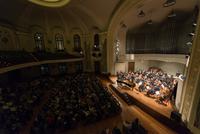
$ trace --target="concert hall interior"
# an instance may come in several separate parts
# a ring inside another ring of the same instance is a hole
[[[0,0],[0,134],[148,134],[200,134],[200,12],[200,0]]]

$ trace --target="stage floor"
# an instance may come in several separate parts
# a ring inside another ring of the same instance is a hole
[[[146,95],[142,93],[136,90],[137,89],[132,90],[124,89],[116,85],[117,81],[116,83],[117,78],[116,76],[110,76],[110,80],[114,83],[113,86],[115,86],[118,91],[122,93],[127,93],[131,96],[138,100],[140,102],[144,104],[152,109],[157,112],[163,115],[168,118],[170,118],[171,112],[174,110],[172,104],[170,103],[169,102],[167,106],[160,104],[159,104],[154,100],[157,100],[146,96],[144,96]]]

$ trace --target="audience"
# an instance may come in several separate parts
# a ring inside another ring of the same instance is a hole
[[[121,134],[121,130],[119,128],[115,127],[112,129],[112,134]]]
[[[35,53],[31,53],[40,61],[47,60],[51,60],[66,59],[75,58],[79,58],[82,56],[77,56],[69,54],[70,53],[62,52],[53,53],[51,52],[33,52]]]
[[[47,77],[39,78],[35,80],[27,82],[17,82],[5,87],[1,86],[0,89],[0,133],[8,134],[19,133],[31,118],[35,108],[39,105],[44,98],[45,94],[49,94],[48,100],[47,100],[36,118],[32,127],[31,132],[36,134],[41,133],[53,133],[56,131],[60,131],[75,127],[79,124],[87,125],[100,120],[107,117],[113,116],[121,112],[120,106],[118,102],[112,95],[107,88],[103,86],[99,79],[94,76],[90,76],[89,74],[80,74],[72,76]]]
[[[105,118],[113,116],[120,113],[121,109],[119,103],[108,90],[106,87],[104,87],[98,78],[94,76],[87,74],[77,74],[79,75],[67,76],[51,77],[47,77],[39,78],[35,80],[24,82],[14,83],[6,87],[0,87],[0,133],[9,134],[20,133],[23,128],[31,118],[35,107],[41,104],[41,101],[44,101],[44,96],[48,93],[47,99],[42,107],[42,109],[36,117],[32,126],[31,131],[32,134],[55,133],[59,133],[68,129],[77,127],[79,124],[85,125],[90,124]],[[117,126],[112,129],[106,129],[102,131],[102,134],[122,134],[122,132],[126,134],[146,134],[147,132],[142,126],[137,119],[131,123],[127,122],[123,124],[123,132]]]
[[[35,60],[28,52],[24,51],[1,51],[0,54],[0,68],[5,67],[6,67],[18,64],[29,62],[34,62]]]
[[[19,64],[31,62],[34,62],[46,60],[51,60],[66,59],[75,58],[79,58],[83,57],[81,55],[77,56],[69,54],[65,52],[58,52],[54,53],[48,52],[37,52],[31,53],[24,51],[0,51],[0,68],[6,67]]]
[[[60,131],[76,127],[80,123],[84,125],[92,123],[107,117],[112,116],[119,113],[121,109],[117,101],[107,90],[107,88],[103,87],[101,83],[97,78],[93,76],[89,76],[88,74],[82,74],[74,76],[67,76],[60,78],[55,81],[55,84],[50,91],[51,91],[50,96],[47,102],[38,116],[35,120],[31,133],[52,133],[56,131]]]
[[[6,134],[10,133],[8,134],[18,133],[20,130],[26,123],[31,117],[33,112],[33,108],[37,105],[38,105],[41,100],[41,98],[44,94],[45,90],[48,89],[50,81],[52,81],[52,80],[44,78],[43,79],[39,79],[34,81],[28,82],[10,84],[9,86],[5,87],[0,87],[0,133]]]
[[[131,123],[127,121],[123,122],[122,129],[121,131],[120,128],[116,127],[116,126],[113,128],[111,133],[110,133],[110,129],[108,128],[107,128],[103,130],[102,130],[101,134],[147,134],[149,132],[140,124],[142,123],[140,123],[138,118],[136,118],[136,119],[131,122]]]
[[[148,133],[146,129],[140,124],[142,123],[140,123],[138,118],[136,118],[136,119],[131,122],[132,123],[125,121],[123,124],[123,130],[124,134],[147,134]]]

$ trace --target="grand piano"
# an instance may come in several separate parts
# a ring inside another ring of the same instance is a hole
[[[136,85],[136,84],[127,80],[117,80],[117,84],[118,84],[122,86],[126,86],[132,90]]]

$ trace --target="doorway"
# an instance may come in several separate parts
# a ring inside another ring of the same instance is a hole
[[[128,65],[128,73],[129,71],[134,72],[135,68],[135,62],[129,62]]]

